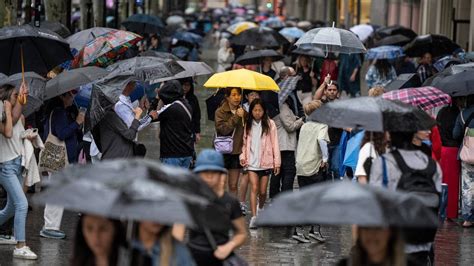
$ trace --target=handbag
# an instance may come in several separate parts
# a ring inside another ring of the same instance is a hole
[[[53,112],[51,112],[49,122],[49,133],[44,145],[45,147],[41,152],[39,158],[39,166],[42,171],[55,172],[65,167],[68,163],[68,159],[66,146],[64,141],[59,140],[56,136],[54,136],[51,130],[51,124],[52,116]]]
[[[233,139],[235,132],[235,128],[231,136],[218,136],[216,132],[216,134],[214,140],[214,149],[218,152],[222,154],[231,154],[233,150]]]
[[[223,266],[248,266],[249,264],[244,259],[232,252],[223,262]],[[212,234],[208,228],[204,228],[204,232],[208,241],[210,244],[213,250],[217,250],[217,244]]]
[[[465,132],[461,149],[460,154],[460,159],[464,162],[470,164],[474,164],[474,129],[469,128],[469,125],[474,116],[473,117],[474,113],[470,115],[470,116],[465,122],[461,111],[461,120],[463,121],[465,128]]]

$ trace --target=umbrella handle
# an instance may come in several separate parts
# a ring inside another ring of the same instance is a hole
[[[24,63],[23,48],[21,43],[20,46],[20,50],[21,64],[22,76],[22,80],[23,84],[25,82],[24,73]]]

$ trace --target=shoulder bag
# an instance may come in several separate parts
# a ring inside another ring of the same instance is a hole
[[[68,159],[66,146],[64,141],[62,141],[55,136],[52,132],[51,125],[52,116],[54,111],[52,111],[50,115],[49,122],[49,133],[46,140],[44,144],[44,148],[41,152],[39,158],[39,166],[42,171],[55,172],[59,170],[64,168],[68,163]]]

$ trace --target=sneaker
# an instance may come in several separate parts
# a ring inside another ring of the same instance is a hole
[[[319,232],[310,231],[308,235],[310,237],[320,242],[325,242],[326,240],[324,236]]]
[[[0,245],[13,245],[17,244],[17,242],[14,236],[6,235],[0,235]]]
[[[37,255],[33,252],[32,252],[28,246],[25,246],[21,248],[15,248],[13,253],[13,257],[15,258],[31,260],[35,260],[37,259]]]
[[[256,223],[256,216],[253,216],[250,220],[249,229],[255,229],[257,228]]]
[[[246,216],[248,212],[248,207],[244,202],[240,202],[240,207],[243,215]]]
[[[263,208],[258,208],[257,206],[257,217],[262,210],[263,212]]]
[[[66,236],[64,232],[59,230],[43,229],[40,232],[40,236],[47,238],[54,239],[64,239]]]
[[[312,242],[303,235],[305,234],[300,233],[296,233],[296,232],[292,235],[292,239],[296,240],[301,243],[309,243]]]

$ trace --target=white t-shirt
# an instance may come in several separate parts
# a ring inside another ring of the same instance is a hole
[[[261,121],[259,122],[253,121],[252,124],[251,131],[250,133],[252,137],[252,141],[253,142],[249,143],[250,147],[250,154],[248,170],[255,170],[253,171],[263,170],[260,166],[261,141],[262,129],[262,125]]]
[[[21,133],[25,130],[20,118],[13,127],[13,133],[11,138],[7,138],[2,134],[0,134],[0,163],[10,161],[20,156],[21,154],[22,146]]]
[[[370,157],[372,157],[374,162],[374,160],[378,157],[377,151],[376,153],[374,146],[371,142],[367,142],[369,143],[364,144],[360,150],[357,164],[356,169],[354,174],[356,177],[361,176],[367,176],[367,174],[363,166],[366,160]]]

